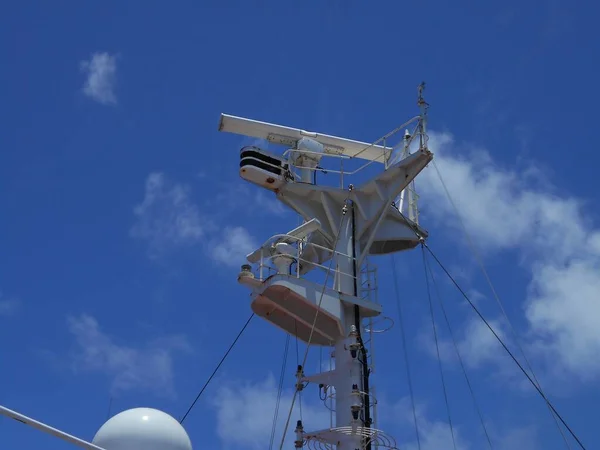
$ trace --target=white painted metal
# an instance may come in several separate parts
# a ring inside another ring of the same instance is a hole
[[[92,441],[98,445],[110,450],[192,450],[192,444],[186,432],[176,419],[161,411],[150,408],[134,408],[120,413],[109,419],[99,430]]]
[[[89,450],[106,450],[99,446],[81,439],[31,418],[2,406],[0,406],[0,414],[37,429],[41,431],[59,438],[82,448]]]
[[[324,145],[315,140],[308,138],[301,138],[296,145],[296,149],[290,153],[290,159],[295,167],[299,168],[301,176],[301,181],[304,183],[313,183],[315,170],[322,157],[322,153],[324,152]]]
[[[274,191],[280,187],[285,183],[284,171],[282,167],[277,165],[269,164],[256,157],[248,156],[241,159],[241,165],[239,171],[240,176],[247,181],[267,189]],[[259,151],[261,149],[256,149],[255,151]]]
[[[298,386],[307,381],[327,386],[326,398],[335,399],[335,422],[331,428],[309,432],[297,425],[295,444],[298,449],[305,445],[312,449],[362,450],[369,439],[376,450],[379,446],[395,448],[395,441],[383,432],[362,423],[367,408],[376,416],[375,400],[364,405],[363,367],[360,357],[362,342],[357,338],[364,335],[361,318],[379,316],[382,308],[368,297],[373,289],[368,278],[367,296],[363,295],[361,266],[368,254],[385,254],[413,248],[428,234],[417,226],[415,213],[408,220],[401,212],[407,196],[410,212],[415,202],[411,190],[413,180],[432,159],[424,137],[424,108],[421,96],[422,115],[417,126],[420,142],[419,149],[410,155],[408,148],[412,139],[407,135],[401,159],[390,165],[389,157],[392,149],[223,114],[219,130],[265,139],[273,143],[289,146],[289,164],[301,172],[301,182],[288,177],[274,190],[279,200],[297,212],[307,222],[286,235],[275,236],[246,258],[251,263],[260,264],[258,281],[243,271],[244,284],[252,288],[251,307],[256,314],[310,345],[333,346],[335,362],[334,369],[311,375],[298,374]],[[319,186],[312,183],[312,174],[320,159],[329,154],[385,162],[385,170],[358,188]],[[301,277],[304,273],[323,264],[327,258],[334,258],[335,268],[333,287],[320,286]],[[263,277],[270,260],[274,260],[277,274]],[[395,198],[401,201],[400,210],[391,206]],[[289,272],[292,261],[298,264],[296,273]],[[292,247],[293,239],[302,241],[302,246]],[[367,356],[367,364],[373,364],[372,356]],[[369,341],[373,340],[373,331],[369,330]]]
[[[254,120],[225,114],[221,114],[219,126],[219,131],[228,132],[262,139],[291,148],[295,147],[300,139],[307,137],[315,140],[323,145],[325,153],[348,156],[376,162],[384,163],[391,153],[391,148],[328,135]]]
[[[321,222],[317,219],[312,219],[292,230],[285,235],[278,236],[276,239],[276,243],[283,243],[290,244],[295,243],[305,238],[312,233],[318,231],[321,227]],[[259,262],[261,257],[261,252],[265,255],[269,254],[270,249],[274,245],[272,237],[262,246],[247,256],[248,262],[253,263]]]
[[[357,427],[360,419],[353,419],[353,408],[359,408],[358,412],[362,412],[363,406],[360,396],[353,395],[356,391],[352,386],[361,387],[361,365],[359,357],[351,355],[351,348],[357,348],[354,306],[349,304],[342,304],[343,311],[342,320],[344,336],[335,343],[335,381],[334,385],[336,394],[336,427]],[[355,295],[356,280],[352,275],[358,272],[355,267],[356,261],[351,256],[354,252],[352,213],[348,209],[343,218],[336,250],[336,265],[337,269],[335,283],[337,290],[342,293],[349,295]],[[353,435],[348,441],[338,446],[338,450],[351,450],[363,448],[361,436]]]
[[[422,149],[396,163],[361,186],[350,191],[327,186],[318,186],[302,183],[285,183],[277,193],[277,198],[290,207],[306,219],[317,218],[321,224],[321,233],[333,244],[341,216],[341,206],[347,198],[353,201],[355,209],[355,236],[362,250],[358,260],[359,267],[368,254],[382,254],[391,253],[416,247],[420,239],[415,234],[415,224],[408,221],[392,204],[394,200],[425,167],[433,157],[427,149]],[[428,236],[424,230],[418,229],[420,235]]]
[[[414,180],[412,180],[405,189],[404,188],[395,202],[400,213],[404,215],[415,224],[418,224],[418,196],[416,193]],[[411,146],[416,146],[412,136],[407,129],[404,136],[403,149],[400,156],[400,160],[410,157],[411,152]]]
[[[285,182],[283,175],[276,175],[268,171],[258,167],[252,166],[246,166],[239,169],[240,176],[245,180],[264,188],[274,191],[280,188]]]
[[[402,151],[400,155],[400,160],[404,159],[410,155],[410,148],[409,148],[411,140],[411,136],[408,130],[405,130],[403,145]],[[396,200],[396,204],[400,212],[404,213],[404,201],[407,193],[407,189],[403,189],[400,195]],[[392,162],[395,163],[396,161]]]
[[[340,293],[339,289],[319,285],[303,278],[285,274],[279,274],[271,276],[253,288],[251,295],[251,307],[254,313],[290,334],[296,335],[301,341],[306,342],[310,339],[311,345],[328,346],[332,345],[338,340],[344,338],[344,309],[346,305],[351,307],[358,306],[362,316],[366,317],[377,316],[381,311],[381,306],[350,294]],[[315,313],[318,309],[318,315],[315,322]]]
[[[0,414],[32,427],[70,443],[87,450],[134,450],[138,449],[151,450],[192,450],[191,442],[186,432],[179,422],[169,415],[159,410],[148,408],[137,408],[125,411],[112,417],[98,431],[92,442],[86,441],[0,405]]]

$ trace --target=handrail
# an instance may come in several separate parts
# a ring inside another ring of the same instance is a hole
[[[354,276],[353,274],[340,271],[336,268],[326,266],[322,264],[311,261],[298,256],[289,255],[296,259],[296,261],[303,262],[310,264],[316,267],[327,271],[331,273],[332,272],[346,276],[354,279],[358,279],[358,276]],[[264,264],[265,261],[270,261],[277,257],[283,255],[269,255],[262,258],[261,259],[262,264],[259,264],[259,267],[266,268],[270,270],[277,271],[278,269],[273,266],[268,264]],[[259,280],[265,281],[263,278],[259,273]],[[299,278],[300,276],[298,270],[295,277]]]
[[[287,254],[296,264],[295,273],[290,272],[285,274],[294,276],[297,278],[301,278],[300,269],[302,264],[308,264],[325,272],[328,276],[332,273],[338,276],[348,277],[353,280],[358,284],[359,288],[358,296],[362,299],[374,303],[379,303],[376,295],[377,289],[377,266],[366,261],[356,274],[342,271],[337,268],[307,259],[301,256],[299,248],[296,248],[296,252]],[[263,281],[276,274],[281,274],[280,270],[273,261],[277,257],[287,255],[285,254],[266,255],[263,246],[262,248],[260,260],[254,263],[258,265],[258,280]],[[327,250],[333,253],[332,257],[338,254],[354,259],[350,256],[310,242],[305,242],[306,246],[311,245]],[[293,236],[282,234],[272,237],[266,241],[267,243],[273,239],[284,236],[293,239],[297,239]],[[297,241],[302,241],[298,237]],[[264,273],[266,268],[267,274]]]
[[[284,238],[288,238],[297,242],[303,242],[307,246],[312,246],[334,253],[334,255],[339,255],[344,256],[353,260],[357,260],[357,258],[345,253],[334,250],[334,249],[310,242],[305,241],[306,238],[301,238],[287,234],[283,233],[281,234],[276,234],[267,239],[260,248],[263,249],[270,243],[275,243],[279,239]]]
[[[328,279],[331,274],[348,277],[358,285],[358,297],[367,301],[378,304],[377,291],[377,266],[365,259],[359,268],[356,274],[342,271],[330,264],[326,265],[303,257],[305,251],[310,245],[329,253],[328,258],[334,258],[339,255],[356,262],[356,257],[316,243],[307,241],[308,236],[299,237],[286,233],[279,233],[269,237],[257,251],[252,252],[249,256],[259,254],[258,260],[252,257],[249,262],[255,266],[254,273],[262,283],[269,277],[275,274],[281,274],[280,268],[274,263],[274,259],[286,255],[292,259],[289,265],[289,271],[285,275],[293,275],[297,278],[301,278],[301,268],[304,263],[312,266],[309,270],[313,268],[321,269],[326,274]],[[278,242],[288,244],[297,243],[292,252],[271,254],[269,248],[273,249]],[[296,263],[294,274],[291,269],[293,263]],[[264,274],[266,269],[268,273]]]
[[[403,145],[410,145],[418,134],[417,131],[422,120],[421,116],[416,116],[393,130],[366,147],[360,152],[353,156],[328,153],[321,153],[308,150],[294,149],[288,149],[284,151],[283,156],[285,159],[287,156],[289,167],[307,169],[312,171],[323,170],[319,168],[301,167],[294,164],[291,160],[290,153],[314,154],[326,157],[333,157],[350,160],[356,158],[356,156],[374,146],[385,140],[407,126],[416,121],[418,121],[417,125],[414,128],[408,141],[409,142],[402,142]],[[327,169],[328,172],[341,174],[344,175],[354,175],[380,159],[380,158],[386,154],[384,152],[382,155],[365,163],[353,171],[347,171],[331,169]],[[395,146],[390,148],[390,154],[399,147],[400,143]]]

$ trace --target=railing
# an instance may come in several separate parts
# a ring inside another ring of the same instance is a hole
[[[323,270],[331,276],[332,271],[336,275],[341,275],[355,279],[359,279],[352,274],[340,271],[333,267],[333,265],[329,266],[303,258],[302,255],[308,247],[313,247],[332,254],[329,259],[338,256],[342,256],[355,261],[358,259],[352,256],[312,242],[308,242],[305,238],[300,238],[287,234],[278,234],[269,238],[261,247],[261,252],[260,259],[258,263],[258,273],[255,273],[259,280],[264,281],[264,272],[266,269],[269,273],[267,277],[276,273],[279,273],[279,269],[272,263],[273,259],[282,256],[286,256],[291,257],[296,264],[294,274],[298,279],[300,276],[300,270],[301,262]],[[273,247],[278,243],[284,242],[290,240],[297,244],[302,244],[296,246],[294,254],[283,253],[271,254],[266,254],[266,250]]]
[[[327,265],[303,258],[303,254],[307,248],[312,247],[319,249],[331,254],[327,260],[341,256],[356,262],[357,258],[321,245],[309,242],[304,238],[300,238],[286,234],[277,234],[268,239],[261,247],[260,257],[253,275],[261,281],[280,272],[273,260],[278,257],[291,257],[291,261],[289,274],[299,278],[302,264],[307,264],[314,268],[321,269],[325,274],[327,281],[331,279],[332,285],[340,276],[353,278],[358,285],[358,295],[361,299],[378,304],[377,291],[377,267],[366,258],[357,275],[338,270],[333,263]],[[267,254],[268,249],[272,248],[278,243],[290,240],[296,243],[294,254],[283,253]]]
[[[364,148],[363,152],[375,146],[382,144],[385,149],[389,148],[389,152],[383,152],[381,156],[373,160],[368,161],[357,168],[350,171],[344,169],[344,161],[352,160],[357,157],[340,154],[328,153],[323,153],[301,149],[289,149],[284,152],[283,156],[287,163],[291,172],[299,179],[299,174],[294,173],[294,169],[310,170],[314,172],[319,171],[323,171],[340,175],[340,186],[344,186],[344,176],[352,176],[357,174],[376,162],[383,163],[387,169],[391,162],[391,158],[394,153],[401,148],[406,151],[417,136],[421,136],[423,120],[421,116],[415,116],[376,141]],[[299,154],[312,155],[320,157],[334,158],[339,159],[340,163],[339,169],[323,168],[319,166],[315,167],[307,167],[296,165],[294,161],[294,156]],[[393,136],[415,122],[415,124],[409,139],[403,139],[397,144],[391,147],[387,147],[387,141]],[[423,142],[427,142],[426,136],[424,136]]]

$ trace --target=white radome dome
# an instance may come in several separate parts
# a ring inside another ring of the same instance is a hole
[[[112,417],[99,429],[93,440],[94,444],[106,450],[192,450],[191,442],[186,432],[179,422],[169,415],[159,410],[148,408],[136,408],[124,411]]]

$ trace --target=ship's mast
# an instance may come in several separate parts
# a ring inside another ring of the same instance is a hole
[[[360,362],[365,361],[366,353],[360,339],[361,325],[361,316],[360,309],[357,305],[341,303],[342,312],[343,334],[334,345],[335,351],[337,381],[334,385],[336,394],[336,427],[352,426],[359,418],[360,412],[364,413],[363,427],[371,427],[370,409],[363,406],[369,405],[368,384],[365,388],[365,380],[368,380],[368,366]],[[356,244],[354,238],[355,227],[354,218],[354,206],[352,202],[348,202],[344,211],[337,245],[335,249],[336,259],[336,276],[335,283],[337,291],[358,298],[358,289],[356,259]],[[353,449],[362,448],[360,436],[356,435],[348,441],[348,448]],[[367,449],[371,446],[369,439]]]
[[[297,420],[295,446],[299,449],[304,446],[321,449],[371,450],[371,446],[396,448],[395,440],[376,428],[372,418],[375,401],[369,387],[370,357],[364,341],[363,319],[379,316],[382,311],[381,305],[361,292],[363,268],[369,255],[386,254],[414,248],[427,234],[416,224],[416,213],[406,217],[394,201],[411,186],[413,180],[432,158],[425,134],[425,106],[420,86],[419,95],[421,114],[394,131],[403,130],[405,126],[414,126],[413,136],[419,136],[419,149],[411,154],[408,150],[413,138],[400,138],[404,151],[398,161],[391,160],[395,148],[386,145],[393,133],[372,144],[226,115],[221,117],[219,130],[261,139],[288,147],[282,156],[269,153],[259,147],[246,147],[241,150],[240,174],[243,179],[274,192],[278,200],[298,213],[304,220],[303,224],[290,232],[272,237],[261,247],[247,257],[249,264],[243,264],[238,281],[251,289],[251,307],[255,314],[311,346],[333,347],[335,366],[332,370],[307,376],[302,366],[298,368],[296,390],[302,390],[307,382],[315,383],[335,398],[335,426],[315,431],[306,430],[302,422]],[[340,163],[340,179],[348,181],[350,175],[342,170],[344,160],[362,160],[365,166],[379,164],[386,169],[357,188],[350,184],[334,187],[316,184],[315,171],[327,160]],[[326,271],[326,282],[321,284],[306,279],[305,274],[320,268]]]
[[[297,370],[296,394],[312,381],[325,391],[325,400],[335,397],[335,426],[314,431],[306,431],[300,419],[295,429],[295,448],[300,450],[305,446],[313,450],[368,450],[381,447],[397,450],[395,440],[376,427],[376,404],[369,380],[373,367],[373,351],[369,355],[363,335],[367,332],[371,348],[373,339],[372,319],[382,313],[382,306],[366,293],[373,292],[372,268],[364,268],[368,255],[381,255],[412,249],[420,243],[428,250],[545,401],[558,427],[562,424],[583,450],[584,446],[542,391],[536,378],[530,376],[425,243],[427,233],[419,226],[414,179],[433,158],[427,143],[427,104],[423,98],[424,82],[418,88],[419,115],[371,144],[222,114],[219,130],[267,140],[288,147],[283,156],[272,155],[257,147],[246,147],[241,150],[240,175],[244,179],[274,192],[277,199],[298,213],[304,220],[303,224],[287,233],[274,236],[247,257],[248,263],[243,265],[237,281],[251,289],[251,307],[254,313],[246,323],[180,422],[164,412],[150,408],[132,408],[110,418],[89,442],[0,405],[0,414],[87,450],[192,450],[192,444],[182,423],[254,315],[259,316],[307,344],[304,360]],[[321,373],[305,375],[304,368],[309,348],[314,345],[334,348],[335,368]],[[325,156],[340,160],[340,187],[317,186],[316,171]],[[385,170],[357,188],[350,184],[344,186],[345,175],[354,175],[373,163],[381,163]],[[407,129],[398,147],[402,150],[398,161],[393,156],[396,147],[387,147],[389,137],[415,123],[412,134]],[[325,269],[327,277],[321,284],[306,280],[305,275],[316,269]],[[343,161],[347,159],[368,161],[352,173],[343,172]],[[418,142],[418,150],[411,152],[412,142]],[[362,320],[366,318],[371,321],[367,330]],[[283,434],[288,430],[292,408]],[[480,414],[482,425],[487,436],[483,419]],[[334,283],[328,285],[330,274]]]

